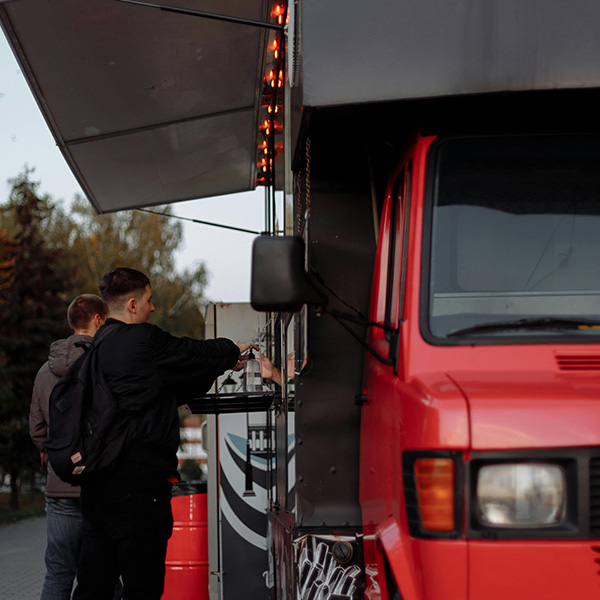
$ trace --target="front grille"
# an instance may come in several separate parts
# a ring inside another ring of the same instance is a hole
[[[600,538],[600,457],[594,457],[590,459],[590,525],[592,537]]]
[[[557,365],[561,371],[600,371],[600,354],[557,354],[556,357]]]

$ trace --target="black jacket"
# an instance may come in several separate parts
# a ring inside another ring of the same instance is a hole
[[[176,473],[177,467],[176,453],[179,447],[179,421],[177,407],[208,391],[215,379],[226,370],[235,366],[239,356],[239,347],[228,339],[200,340],[184,337],[178,338],[151,324],[128,324],[109,318],[96,334],[94,342],[99,345],[98,352],[99,362],[111,391],[121,409],[132,417],[134,434],[129,449],[110,478],[115,486],[135,490],[141,487],[150,487],[157,480],[164,481],[167,475]]]

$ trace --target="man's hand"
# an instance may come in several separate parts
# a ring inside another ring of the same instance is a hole
[[[245,361],[248,359],[248,355],[244,356],[243,354],[251,348],[258,348],[251,343],[247,342],[239,342],[235,345],[237,345],[240,351],[238,361],[233,368],[234,371],[239,371],[243,369]]]
[[[261,374],[264,379],[271,379],[278,384],[282,386],[281,371],[275,367],[269,358],[261,354],[260,353],[259,358],[261,365]]]

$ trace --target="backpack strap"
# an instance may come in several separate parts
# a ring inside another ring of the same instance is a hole
[[[89,341],[79,341],[74,344],[77,348],[82,348],[86,353],[90,350],[93,345],[93,342]]]

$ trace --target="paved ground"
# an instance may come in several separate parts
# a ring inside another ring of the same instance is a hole
[[[23,520],[18,523],[0,526],[0,599],[5,600],[39,600],[45,573],[44,556],[46,541],[46,517],[38,517]]]

